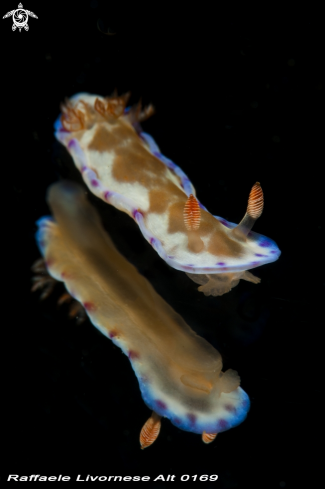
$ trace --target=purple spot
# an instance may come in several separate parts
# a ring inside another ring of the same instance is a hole
[[[272,250],[271,253],[274,254],[279,252],[275,250]]]
[[[82,173],[88,169],[88,167],[86,166],[82,166],[81,171]]]
[[[190,267],[193,267],[195,265],[193,264],[188,264],[184,266]]]
[[[128,358],[132,360],[137,359],[141,356],[136,352],[132,350],[129,350],[128,353]]]
[[[229,412],[234,414],[236,413],[236,409],[233,405],[229,404],[226,404],[224,407],[225,410]]]
[[[244,401],[243,399],[242,406],[244,408],[246,408],[248,404],[248,402],[246,398]]]
[[[176,166],[173,162],[167,159],[161,155],[161,158],[164,163],[165,163],[167,167],[174,171],[175,170],[175,166]]]
[[[253,236],[253,233],[250,231],[247,236],[249,237]]]
[[[95,187],[97,187],[99,184],[97,180],[96,179],[92,179],[91,181],[91,185]]]
[[[262,257],[266,257],[267,255],[256,253],[255,252],[255,256]]]
[[[168,258],[173,259],[174,259],[174,256],[168,255]]]
[[[172,419],[173,423],[177,425],[180,425],[182,421],[181,420],[180,418],[176,417]]]
[[[223,224],[224,226],[229,227],[228,222],[224,219],[220,218],[219,221],[219,222]]]
[[[96,308],[94,304],[90,302],[85,302],[84,304],[83,302],[83,306],[87,311],[91,312],[95,311]]]
[[[225,431],[228,427],[228,422],[226,420],[222,419],[221,418],[218,422],[218,427],[217,431]]]
[[[221,266],[225,266],[227,264],[224,262],[218,262],[217,265]]]
[[[185,270],[191,271],[192,274],[193,265],[192,267],[192,265],[187,266],[185,264],[182,268],[182,270],[186,271]]]
[[[159,158],[161,154],[159,152],[155,151],[154,150],[153,155]]]
[[[161,410],[166,410],[167,408],[167,406],[163,401],[159,400],[155,400],[156,407]]]
[[[112,194],[113,193],[109,191],[105,191],[104,196],[105,200],[109,200],[109,199]]]
[[[150,383],[150,382],[147,376],[143,375],[145,376],[140,377],[139,381],[141,381],[143,383]]]
[[[76,146],[76,141],[73,139],[71,139],[68,144],[68,147],[69,149]]]
[[[189,421],[190,425],[194,425],[196,422],[196,416],[194,415],[195,414],[189,413],[186,415]]]
[[[270,241],[264,238],[262,238],[260,242],[259,240],[259,246],[264,247],[269,247],[271,245]]]
[[[109,333],[109,337],[112,338],[113,338],[119,334],[115,331],[110,331]]]
[[[250,263],[250,265],[255,266],[260,264],[260,262],[256,261],[254,261]]]
[[[151,237],[153,238],[150,238],[150,244],[153,246],[155,243],[155,238]]]

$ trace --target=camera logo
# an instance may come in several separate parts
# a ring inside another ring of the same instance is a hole
[[[3,16],[3,19],[12,16],[13,21],[12,30],[14,31],[18,28],[20,32],[23,27],[27,32],[29,29],[28,22],[28,18],[29,16],[37,19],[38,17],[32,12],[28,10],[23,9],[23,5],[19,2],[18,8],[7,13]]]

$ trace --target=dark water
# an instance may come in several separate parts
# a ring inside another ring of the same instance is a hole
[[[3,149],[2,160],[2,194],[6,194],[2,212],[3,270],[9,269],[9,280],[4,278],[2,331],[8,336],[3,343],[3,405],[7,408],[3,418],[3,447],[2,480],[10,473],[54,475],[115,475],[168,476],[218,474],[218,482],[204,482],[206,487],[235,488],[258,488],[301,487],[303,476],[313,488],[321,482],[321,432],[323,424],[323,364],[324,242],[323,165],[324,69],[320,25],[314,15],[278,16],[271,21],[265,13],[258,21],[246,12],[240,19],[187,10],[181,16],[157,6],[150,11],[134,7],[132,11],[107,2],[76,2],[73,11],[58,5],[23,5],[35,12],[39,19],[29,19],[29,32],[11,32],[12,19],[2,20]],[[259,286],[242,281],[232,292],[219,298],[205,297],[184,274],[167,266],[143,238],[134,222],[127,216],[93,198],[117,246],[198,334],[202,335],[222,353],[225,367],[238,370],[252,407],[244,424],[219,435],[214,443],[205,447],[199,436],[178,430],[165,418],[158,440],[144,452],[139,449],[139,431],[151,413],[142,401],[136,379],[127,358],[88,322],[80,326],[67,318],[67,309],[56,307],[59,289],[45,303],[30,293],[30,266],[39,255],[34,241],[35,221],[49,211],[45,202],[46,187],[61,177],[79,178],[54,138],[52,125],[66,96],[82,91],[107,95],[116,87],[120,93],[131,89],[133,102],[154,103],[157,114],[142,125],[155,139],[164,154],[180,165],[194,183],[199,199],[213,213],[237,223],[243,216],[250,187],[259,180],[265,195],[265,211],[253,229],[275,240],[283,253],[278,261],[254,270],[262,280]]]

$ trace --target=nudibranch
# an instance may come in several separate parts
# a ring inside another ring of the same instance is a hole
[[[252,232],[251,228],[263,210],[263,194],[260,184],[255,184],[250,194],[247,212],[240,224],[236,225],[210,213],[196,198],[194,188],[189,179],[179,167],[161,153],[153,138],[141,130],[140,123],[153,113],[152,105],[142,111],[140,105],[126,109],[128,94],[121,96],[102,97],[81,92],[70,99],[61,107],[62,113],[55,123],[55,137],[67,148],[90,191],[98,197],[130,215],[137,222],[143,235],[164,261],[174,268],[186,272],[191,279],[200,284],[199,290],[208,295],[221,295],[229,291],[242,279],[255,283],[261,281],[247,270],[275,261],[281,254],[275,242],[265,236]]]
[[[141,430],[140,441],[142,449],[150,445],[159,434],[161,417],[167,417],[173,424],[181,429],[200,434],[205,443],[211,442],[217,434],[236,426],[245,419],[250,406],[249,397],[240,386],[240,379],[236,371],[230,369],[222,373],[222,358],[218,351],[204,339],[196,334],[185,322],[155,291],[151,285],[117,250],[102,226],[98,214],[87,201],[84,190],[78,185],[70,182],[61,182],[52,185],[48,192],[48,202],[55,218],[43,217],[38,221],[37,242],[44,259],[49,274],[55,279],[64,283],[69,294],[82,304],[91,322],[127,355],[136,374],[144,402],[152,410],[152,414]]]

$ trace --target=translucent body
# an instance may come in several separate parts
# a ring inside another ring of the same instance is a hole
[[[47,198],[55,219],[44,217],[38,221],[37,240],[50,274],[56,279],[64,282],[71,295],[83,304],[92,323],[105,335],[118,345],[129,358],[138,380],[144,402],[156,413],[168,418],[179,428],[197,433],[217,433],[235,426],[244,420],[249,408],[249,397],[239,386],[240,380],[237,372],[230,370],[223,373],[221,355],[207,341],[195,334],[179,315],[158,295],[149,283],[118,251],[102,227],[98,216],[86,199],[83,190],[75,184],[59,183],[51,187]]]

